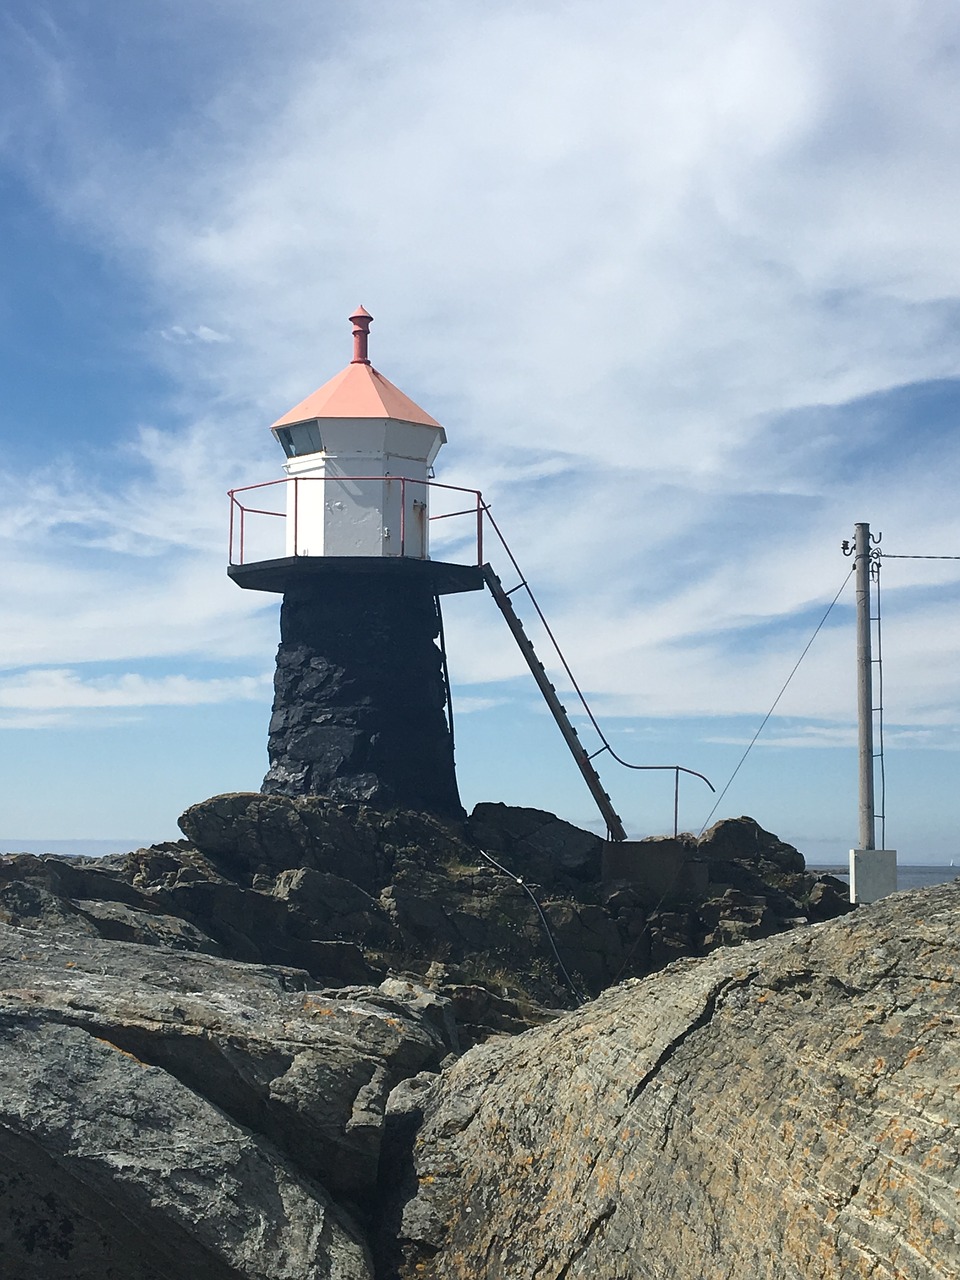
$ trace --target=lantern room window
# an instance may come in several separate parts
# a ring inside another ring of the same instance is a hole
[[[275,433],[287,457],[298,457],[321,452],[323,448],[319,422],[316,419],[286,427],[278,428]]]

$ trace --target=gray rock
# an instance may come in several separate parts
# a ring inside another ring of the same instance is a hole
[[[696,842],[697,856],[711,860],[761,863],[766,861],[774,864],[784,871],[803,872],[805,868],[803,856],[796,849],[765,830],[751,817],[742,816],[737,819],[725,819],[717,823],[701,835]]]
[[[208,956],[75,935],[61,936],[0,926],[1,1015],[16,1032],[72,1028],[158,1070],[145,1079],[174,1078],[180,1088],[198,1094],[235,1124],[256,1131],[304,1176],[351,1200],[368,1198],[376,1188],[383,1107],[390,1091],[405,1075],[436,1068],[451,1050],[433,1015],[421,1017],[413,1002],[391,1001],[374,987],[364,1000],[318,991],[304,971],[242,964]],[[118,1095],[116,1107],[129,1105]]]
[[[264,796],[257,793],[233,793],[211,798],[187,809],[179,821],[182,830],[194,846],[223,872],[234,877],[262,872],[275,875],[286,869],[308,867],[344,878],[368,890],[379,889],[389,875],[389,863],[382,853],[383,844],[389,841],[382,815],[354,807],[346,809],[327,799],[312,796],[295,799],[281,795]]]
[[[649,978],[630,981],[549,1026],[472,1049],[415,1100],[400,1094],[398,1111],[422,1109],[426,1116],[392,1210],[404,1249],[392,1260],[403,1280],[475,1280],[476,1276],[581,1280],[754,1280],[817,1280],[861,1276],[877,1280],[953,1280],[960,1272],[960,883],[893,897],[826,924],[678,963]]]
[[[410,980],[393,977],[385,980],[379,986],[380,992],[396,1000],[402,1008],[415,1014],[436,1029],[451,1053],[456,1054],[460,1050],[459,1038],[453,1004],[451,1000]]]
[[[278,1152],[169,1073],[86,1029],[5,1013],[0,1016],[0,1268],[9,1280],[242,1280],[373,1280],[367,1249],[319,1185],[312,1184]]]
[[[474,808],[468,823],[469,836],[481,847],[491,854],[507,854],[511,860],[509,869],[545,887],[552,886],[558,876],[584,881],[599,882],[603,842],[600,837],[576,827],[547,812],[502,804],[481,803]]]
[[[671,861],[692,859],[702,877],[678,896],[629,880],[599,884],[600,839],[539,810],[478,805],[468,829],[428,814],[336,803],[328,797],[234,793],[211,798],[186,810],[180,822],[188,838],[91,864],[46,858],[0,858],[0,918],[26,926],[88,933],[150,945],[161,943],[256,963],[301,967],[322,984],[377,985],[390,973],[410,975],[452,1000],[464,1048],[492,1033],[541,1024],[554,1011],[628,976],[643,974],[683,956],[757,938],[849,910],[841,892],[800,870],[802,856],[747,818],[718,823],[698,845],[693,836],[635,842],[626,861],[659,857],[669,874]],[[508,869],[505,875],[483,859],[478,842]],[[533,887],[543,916],[525,890]]]
[[[139,909],[117,902],[78,899],[73,902],[79,916],[92,924],[100,937],[149,945],[161,945],[183,950],[203,952],[214,955],[223,954],[219,945],[194,925],[177,916]]]

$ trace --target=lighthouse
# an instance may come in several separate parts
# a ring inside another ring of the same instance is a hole
[[[271,429],[284,454],[283,479],[231,492],[231,549],[228,575],[242,588],[282,594],[280,634],[268,744],[269,767],[261,791],[296,796],[318,793],[342,801],[411,808],[455,817],[462,813],[455,772],[449,685],[443,641],[440,596],[484,587],[479,537],[474,564],[452,563],[430,559],[431,495],[439,489],[456,495],[463,509],[448,514],[474,515],[479,532],[482,518],[480,494],[436,483],[432,466],[446,439],[444,427],[374,368],[369,357],[370,314],[361,306],[352,315],[353,357],[344,369],[274,422]],[[251,559],[249,531],[255,519],[275,523],[282,520],[281,554]]]

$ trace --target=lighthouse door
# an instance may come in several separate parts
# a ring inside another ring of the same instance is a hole
[[[407,543],[406,554],[421,559],[427,559],[427,507],[425,487],[420,485],[407,485],[406,501],[408,508],[405,521],[406,539]]]
[[[426,559],[428,554],[428,518],[426,492],[426,485],[412,478],[389,475],[385,478],[383,499],[384,527],[383,555],[391,557]]]

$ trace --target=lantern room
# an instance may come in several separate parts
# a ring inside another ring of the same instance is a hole
[[[370,314],[362,306],[349,318],[353,325],[354,353],[350,365],[275,422],[271,429],[286,454],[284,472],[294,483],[286,485],[286,555],[292,556],[429,558],[429,480],[435,458],[446,438],[442,426],[372,367],[368,355]]]

